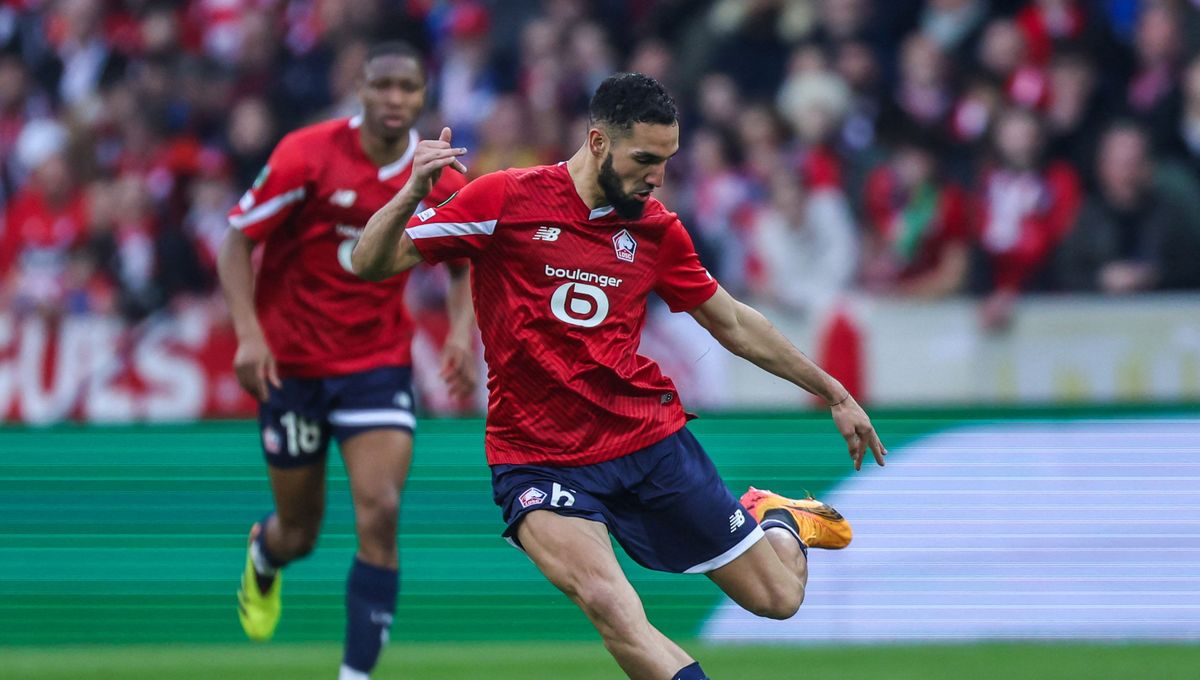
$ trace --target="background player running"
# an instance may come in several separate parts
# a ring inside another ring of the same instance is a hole
[[[315,546],[325,505],[325,463],[330,437],[337,439],[349,475],[359,547],[347,581],[347,630],[341,678],[363,678],[374,666],[394,612],[398,586],[397,524],[399,496],[410,464],[414,424],[410,347],[413,328],[403,303],[406,275],[380,283],[363,282],[350,271],[350,254],[366,220],[408,182],[419,138],[413,128],[424,104],[426,85],[423,58],[403,43],[383,43],[369,51],[360,86],[363,114],[302,128],[282,139],[254,184],[228,216],[231,227],[219,255],[220,276],[239,339],[234,368],[243,387],[260,400],[260,428],[276,510],[252,527],[247,562],[238,596],[240,620],[249,638],[270,639],[280,616],[281,567],[310,553]],[[453,273],[449,301],[452,330],[444,351],[442,372],[454,394],[473,390],[472,314],[464,266]],[[460,174],[449,173],[426,188],[429,201],[443,201],[466,183]],[[261,265],[255,278],[251,255],[256,243],[264,243]]]
[[[370,220],[352,257],[355,271],[367,279],[381,280],[421,263],[468,256],[473,264],[472,288],[489,368],[489,403],[486,443],[496,502],[503,508],[508,537],[524,550],[549,580],[571,597],[593,622],[613,656],[630,677],[656,680],[705,678],[697,662],[648,623],[642,604],[618,565],[608,536],[610,532],[637,562],[652,569],[706,574],[741,606],[764,617],[787,618],[796,612],[805,595],[808,547],[842,548],[852,539],[849,524],[833,508],[812,499],[794,500],[751,488],[738,504],[689,430],[674,385],[651,360],[636,354],[649,292],[657,292],[674,311],[688,311],[729,350],[827,400],[857,470],[868,447],[881,466],[886,453],[868,417],[846,390],[790,344],[761,314],[731,297],[703,269],[683,225],[650,194],[662,184],[665,164],[679,149],[675,103],[657,81],[635,73],[606,78],[593,96],[586,142],[566,164],[483,175],[445,205],[414,213],[446,165],[462,170],[447,128],[437,141],[420,142],[410,183]]]

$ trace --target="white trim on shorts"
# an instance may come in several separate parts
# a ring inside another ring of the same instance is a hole
[[[696,573],[707,573],[728,564],[748,550],[760,539],[766,537],[760,526],[756,526],[753,530],[737,544],[718,556],[714,558],[685,570],[683,573],[691,574]]]
[[[366,409],[362,410],[334,410],[329,413],[328,420],[331,425],[356,427],[389,425],[406,427],[410,429],[415,429],[416,423],[415,417],[410,411],[399,409]]]

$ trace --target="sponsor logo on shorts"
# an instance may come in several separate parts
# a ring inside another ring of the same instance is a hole
[[[741,509],[737,509],[729,518],[730,529],[730,533],[734,532],[745,524],[745,517],[743,512]]]
[[[570,507],[574,505],[575,501],[574,490],[565,489],[557,482],[553,484],[552,490],[551,507]]]
[[[268,427],[262,430],[262,440],[264,449],[267,453],[274,454],[280,453],[282,445],[282,441],[279,433],[272,428]]]
[[[543,503],[547,497],[546,493],[534,487],[531,487],[521,494],[519,500],[523,508],[527,508],[531,506]]]

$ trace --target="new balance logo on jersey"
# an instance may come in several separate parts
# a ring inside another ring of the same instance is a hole
[[[330,196],[329,202],[334,205],[347,208],[353,206],[357,197],[356,191],[349,189],[339,189]]]
[[[730,533],[734,533],[739,528],[745,524],[745,517],[742,510],[738,509],[729,519],[730,529]]]
[[[561,228],[542,226],[537,229],[532,239],[552,242],[557,240],[561,232]]]

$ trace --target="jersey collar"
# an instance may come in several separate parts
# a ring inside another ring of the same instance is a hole
[[[381,181],[386,181],[401,173],[411,162],[415,154],[416,147],[420,140],[419,136],[415,129],[410,129],[409,134],[409,142],[406,150],[403,156],[399,159],[378,169],[377,177]]]

